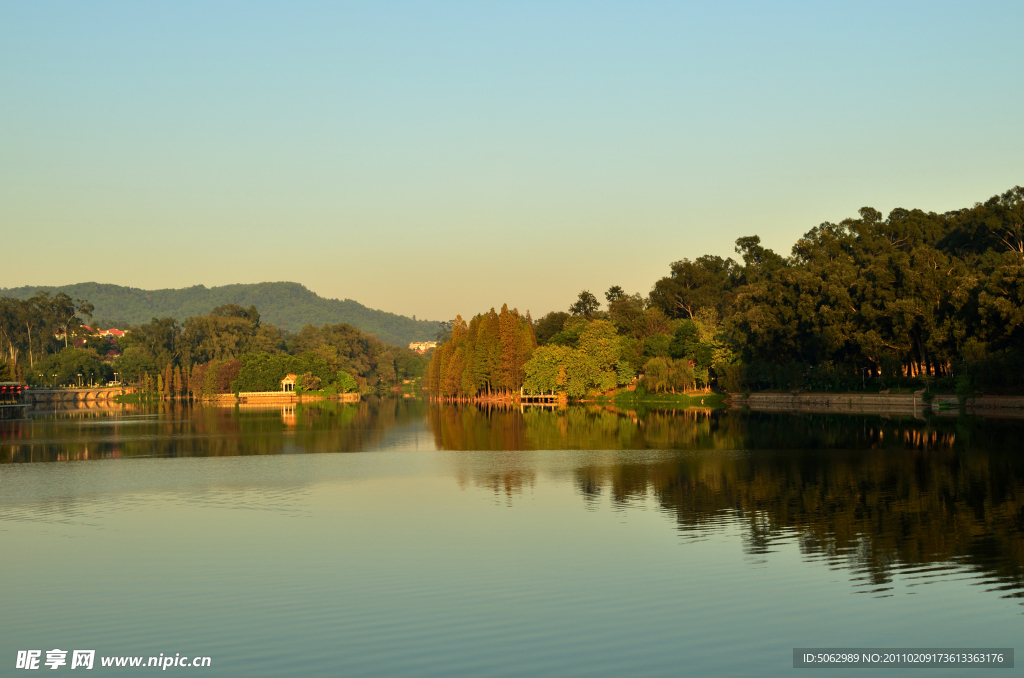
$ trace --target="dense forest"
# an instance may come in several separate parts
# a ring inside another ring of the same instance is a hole
[[[135,385],[144,392],[170,397],[204,396],[242,390],[278,390],[280,380],[289,372],[299,375],[298,390],[343,392],[387,390],[424,374],[428,360],[405,347],[391,345],[348,324],[307,325],[294,334],[263,321],[255,306],[246,308],[233,304],[217,307],[209,314],[191,317],[179,324],[174,318],[153,318],[150,322],[128,327],[127,333],[117,338],[98,336],[83,325],[93,311],[90,301],[41,292],[26,300],[0,296],[0,341],[5,359],[0,362],[0,381],[14,379],[47,386],[102,383],[115,379]]]
[[[294,332],[309,324],[317,325],[347,323],[384,341],[404,346],[411,342],[429,340],[437,333],[439,322],[420,320],[368,308],[352,300],[325,299],[295,282],[270,282],[257,284],[240,284],[209,288],[200,285],[182,289],[144,290],[107,284],[85,283],[57,287],[30,286],[0,290],[0,295],[25,300],[42,290],[54,295],[62,293],[72,298],[88,299],[94,306],[93,316],[100,327],[124,327],[146,323],[152,318],[172,317],[182,322],[187,318],[208,314],[215,308],[232,304],[244,307],[255,306],[259,308],[264,321],[286,330]]]
[[[738,260],[710,255],[676,261],[647,295],[629,294],[616,285],[605,292],[606,308],[587,290],[564,312],[553,312],[535,321],[533,332],[537,346],[512,380],[531,393],[556,392],[575,396],[611,389],[642,374],[641,387],[654,391],[720,388],[729,391],[770,389],[865,390],[924,387],[954,390],[960,394],[1024,392],[1024,189],[1017,187],[983,203],[942,214],[898,208],[885,217],[873,208],[861,208],[859,218],[818,225],[798,240],[787,257],[763,247],[757,235],[736,240]],[[480,393],[479,381],[430,382],[437,394],[472,397]]]

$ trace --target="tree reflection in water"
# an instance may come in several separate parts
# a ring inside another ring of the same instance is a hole
[[[450,450],[614,450],[617,454],[581,456],[573,471],[578,492],[591,504],[607,492],[611,502],[623,505],[653,498],[686,535],[697,537],[730,522],[743,524],[745,552],[756,557],[772,552],[780,541],[796,540],[806,558],[853,570],[859,590],[884,596],[897,573],[921,583],[966,567],[980,575],[979,583],[1010,597],[1024,598],[1024,458],[1020,453],[1021,423],[994,421],[772,414],[701,410],[619,412],[611,408],[572,407],[560,410],[434,405],[430,411],[430,423],[437,447]],[[529,453],[517,462],[467,468],[471,481],[510,495],[528,484],[521,479],[530,472]],[[675,450],[672,454],[637,455],[626,450]]]
[[[1024,457],[1019,453],[1023,423],[972,419],[921,419],[802,414],[795,415],[690,409],[625,412],[611,408],[574,406],[562,409],[439,405],[411,399],[377,399],[353,404],[321,403],[271,408],[185,406],[167,403],[154,407],[117,407],[50,413],[0,425],[0,464],[119,457],[184,457],[270,455],[294,452],[350,452],[379,449],[387,436],[399,427],[428,428],[438,450],[494,452],[487,455],[455,455],[457,482],[485,487],[507,503],[536,485],[553,460],[560,460],[558,474],[567,475],[589,508],[607,501],[618,507],[650,501],[669,515],[685,537],[702,538],[728,526],[741,525],[746,554],[762,559],[784,542],[797,542],[806,558],[854,571],[858,590],[884,596],[897,575],[913,584],[935,581],[966,568],[978,574],[977,582],[1011,597],[1024,598]]]
[[[23,421],[5,422],[0,427],[0,463],[79,460],[126,457],[191,457],[273,455],[292,451],[313,452],[353,452],[373,448],[396,426],[422,421],[426,413],[425,401],[406,399],[371,399],[356,403],[320,402],[300,404],[219,407],[166,402],[150,406],[115,406],[43,413]]]

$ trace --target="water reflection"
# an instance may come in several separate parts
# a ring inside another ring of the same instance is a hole
[[[641,416],[608,408],[572,408],[556,411],[441,406],[432,408],[429,419],[437,446],[448,450],[532,450],[549,449],[679,450],[673,454],[639,456],[624,452],[583,457],[573,470],[575,486],[586,502],[594,503],[606,494],[614,506],[654,500],[675,521],[682,535],[697,538],[730,522],[743,525],[744,552],[757,559],[773,552],[780,543],[796,539],[805,558],[852,570],[859,590],[885,596],[899,573],[912,587],[966,568],[980,577],[975,582],[1009,597],[1024,598],[1024,460],[1019,451],[1020,423],[974,420],[922,420],[832,415],[793,415],[694,410],[649,412]],[[499,460],[491,467],[459,469],[472,482],[509,497],[532,483],[529,468]]]
[[[726,518],[745,524],[745,550],[754,556],[772,552],[777,541],[797,538],[804,554],[833,566],[849,566],[863,577],[863,587],[877,593],[888,589],[895,570],[955,562],[983,572],[989,585],[1005,589],[1008,595],[1021,596],[1024,549],[1021,463],[1018,454],[941,449],[891,451],[878,448],[852,451],[824,450],[732,455],[685,455],[671,461],[650,464],[626,463],[578,469],[578,484],[582,489],[607,488],[615,501],[628,502],[630,498],[651,493],[685,533],[699,532]]]
[[[421,422],[425,414],[425,403],[415,400],[373,399],[356,403],[323,402],[281,405],[194,406],[178,403],[163,403],[152,406],[113,405],[89,410],[73,409],[34,413],[30,419],[0,424],[0,463],[61,461],[129,457],[193,457],[271,455],[296,452],[354,452],[378,446],[385,436],[396,427]]]
[[[484,487],[505,504],[530,491],[545,477],[568,480],[586,506],[654,506],[669,517],[687,540],[701,540],[728,527],[741,529],[745,557],[764,560],[784,543],[797,544],[806,559],[851,572],[858,591],[887,596],[898,578],[909,588],[969,571],[975,582],[1006,597],[1024,598],[1024,459],[1018,450],[1023,424],[966,418],[930,420],[807,414],[796,415],[696,409],[635,412],[606,407],[532,408],[437,405],[411,399],[382,399],[349,404],[321,403],[280,407],[195,407],[167,404],[154,408],[116,406],[103,410],[55,412],[0,426],[0,463],[49,462],[118,457],[202,457],[376,450],[403,428],[430,437],[436,449],[450,451],[451,472],[459,487]],[[493,454],[465,454],[461,451],[489,451]]]
[[[729,450],[754,449],[841,448],[931,449],[952,447],[959,437],[965,444],[978,437],[987,443],[996,440],[992,436],[1004,436],[1008,445],[1024,426],[1015,422],[993,422],[970,419],[948,420],[830,414],[779,414],[695,408],[672,410],[620,411],[615,406],[552,408],[491,405],[484,407],[435,404],[430,407],[430,427],[438,449],[465,450],[602,449],[708,449]]]

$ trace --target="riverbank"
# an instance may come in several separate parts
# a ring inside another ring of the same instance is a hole
[[[197,402],[219,405],[234,405],[240,403],[287,404],[333,400],[343,402],[358,402],[361,398],[360,393],[328,394],[317,392],[298,394],[294,392],[243,392],[238,394],[231,393],[223,394],[217,394],[194,399]],[[145,393],[132,393],[113,397],[113,401],[120,404],[134,404],[146,402],[157,402],[168,399]]]
[[[965,399],[962,408],[959,398],[954,395],[927,395],[921,392],[896,394],[890,393],[867,394],[863,393],[763,393],[730,394],[729,401],[733,409],[747,408],[754,411],[870,414],[886,415],[891,414],[907,415],[923,417],[927,413],[943,416],[957,416],[963,412],[970,415],[992,417],[1024,418],[1024,396],[979,396]]]

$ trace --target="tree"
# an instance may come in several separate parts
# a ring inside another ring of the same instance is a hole
[[[322,382],[321,382],[320,378],[314,375],[310,372],[307,372],[299,378],[299,384],[302,391],[317,391],[321,389]]]
[[[376,374],[377,378],[382,382],[389,385],[395,383],[397,376],[397,372],[395,368],[395,362],[393,353],[386,351],[377,356]]]
[[[20,350],[20,320],[23,306],[25,302],[15,299],[4,297],[0,299],[0,339],[3,343],[3,349],[5,354],[5,361],[12,376],[16,378],[17,367]]]
[[[445,343],[451,339],[453,325],[456,320],[448,320],[446,321],[441,321],[435,336],[435,341],[439,344]]]
[[[52,312],[62,328],[65,348],[69,347],[68,338],[72,325],[77,328],[83,324],[80,316],[91,317],[95,307],[88,301],[81,299],[72,300],[70,296],[60,291],[51,301]]]
[[[137,347],[152,360],[157,370],[163,371],[166,366],[180,361],[184,353],[191,357],[195,352],[189,344],[190,339],[184,335],[183,329],[174,318],[165,317],[160,319],[154,318],[148,323],[132,328],[118,340],[118,345],[123,353],[130,347]],[[185,325],[194,327],[197,319],[189,319]]]
[[[733,292],[738,276],[737,264],[731,259],[723,259],[717,256],[705,255],[693,261],[683,259],[672,264],[670,276],[663,278],[656,283],[650,295],[651,304],[660,307],[669,317],[676,318],[684,317],[691,318],[699,309],[708,307],[716,309],[720,314],[725,314],[733,299]]]
[[[543,346],[538,349],[524,367],[524,387],[527,392],[533,394],[545,394],[564,393],[567,379],[566,370],[566,364],[573,349],[561,346]]]
[[[620,334],[631,336],[638,339],[642,339],[644,335],[644,318],[646,303],[643,297],[638,294],[628,295],[623,292],[613,295],[614,299],[609,298],[608,309],[608,314]]]
[[[595,296],[587,290],[584,290],[579,293],[577,301],[569,307],[569,311],[572,315],[579,316],[589,319],[598,311],[600,304]]]
[[[562,331],[565,322],[570,316],[568,313],[555,311],[547,314],[534,323],[534,328],[538,345],[542,346],[548,343],[551,337]]]
[[[735,243],[735,252],[740,254],[744,264],[741,275],[744,282],[752,282],[758,279],[762,274],[776,270],[786,265],[785,259],[772,251],[760,245],[760,237],[756,235],[738,238]]]
[[[634,372],[630,365],[623,359],[621,345],[613,324],[605,319],[588,322],[580,333],[576,347],[551,345],[537,349],[524,367],[525,378],[524,387],[528,393],[564,393],[571,397],[581,397],[593,391],[605,392],[632,380]]]
[[[647,361],[644,367],[644,382],[649,390],[653,392],[665,392],[669,382],[669,378],[668,359],[661,357],[654,357]]]
[[[156,365],[150,352],[142,345],[132,345],[126,347],[114,362],[113,367],[115,371],[119,372],[123,381],[127,382],[142,383],[144,375],[150,374],[156,371]]]
[[[20,312],[19,323],[25,327],[30,365],[30,369],[34,370],[34,357],[32,337],[32,330],[48,324],[51,319],[49,312],[51,299],[48,292],[40,291],[19,308]]]
[[[339,393],[350,393],[358,390],[358,385],[354,378],[346,372],[340,371],[336,374],[335,385]]]

